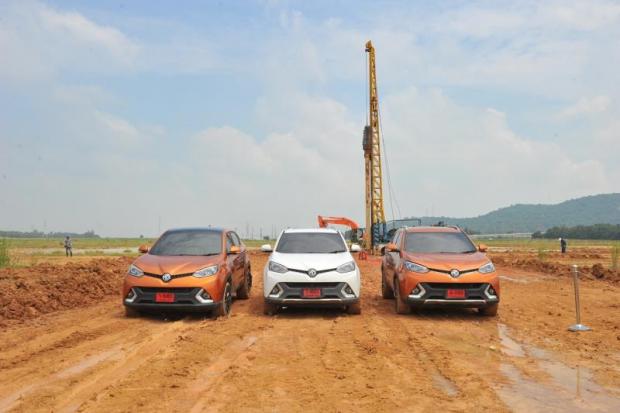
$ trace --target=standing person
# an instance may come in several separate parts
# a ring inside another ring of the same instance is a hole
[[[66,236],[65,240],[64,241],[64,246],[66,251],[66,255],[67,257],[71,256],[72,258],[72,241],[70,237],[71,236]]]
[[[561,252],[562,254],[566,253],[567,247],[567,242],[563,237],[559,239],[561,248]]]

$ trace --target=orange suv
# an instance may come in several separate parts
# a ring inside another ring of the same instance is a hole
[[[128,316],[134,316],[144,311],[178,310],[185,311],[211,311],[214,317],[230,314],[233,295],[241,299],[248,299],[252,283],[252,278],[249,259],[245,247],[236,233],[225,229],[205,228],[169,229],[156,241],[152,248],[141,246],[140,252],[145,253],[130,265],[125,279],[122,292],[123,302]]]
[[[500,289],[498,276],[494,266],[485,253],[486,248],[483,244],[477,248],[468,236],[457,227],[414,227],[398,229],[394,234],[392,240],[385,248],[381,266],[382,280],[382,298],[394,298],[396,311],[400,314],[408,313],[414,308],[436,306],[458,306],[468,308],[477,308],[482,315],[495,316],[498,309]]]

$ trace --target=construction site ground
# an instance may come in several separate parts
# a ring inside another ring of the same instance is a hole
[[[205,316],[176,314],[125,318],[119,291],[130,257],[54,257],[23,268],[0,269],[0,412],[122,412],[126,411],[207,412],[404,412],[419,411],[620,412],[620,275],[609,269],[610,251],[596,247],[582,247],[562,256],[558,253],[494,248],[491,253],[502,279],[500,311],[497,317],[482,317],[472,310],[429,310],[407,315],[395,315],[393,302],[380,297],[380,258],[359,261],[362,274],[362,315],[348,315],[338,310],[286,310],[273,317],[262,314],[262,269],[268,256],[252,250],[251,257],[255,283],[250,300],[234,301],[231,318],[212,320]],[[576,321],[571,265],[577,263],[582,267],[581,296],[583,320],[593,331],[573,334],[566,329]]]

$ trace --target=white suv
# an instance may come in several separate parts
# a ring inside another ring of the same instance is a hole
[[[275,314],[280,307],[301,306],[322,306],[343,307],[351,314],[360,314],[360,272],[340,232],[332,229],[323,228],[319,229],[287,229],[280,234],[273,251],[270,245],[264,245],[260,248],[265,252],[272,252],[264,269],[264,313],[270,315]],[[351,248],[352,253],[360,251],[359,245],[353,244]]]

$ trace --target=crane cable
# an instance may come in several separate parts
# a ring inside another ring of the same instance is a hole
[[[379,127],[381,135],[381,144],[382,144],[385,161],[385,170],[387,179],[388,187],[388,195],[390,202],[390,207],[392,215],[392,221],[394,222],[395,218],[394,213],[394,204],[396,205],[396,209],[398,213],[398,218],[402,217],[399,205],[392,185],[388,159],[387,150],[385,143],[383,130],[382,125],[381,110],[380,112],[379,104],[378,107]],[[378,89],[377,94],[378,96]]]

